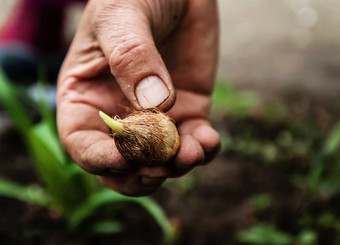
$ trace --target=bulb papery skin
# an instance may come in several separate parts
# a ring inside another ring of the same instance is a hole
[[[144,110],[134,112],[124,119],[114,119],[123,125],[123,129],[116,133],[113,129],[113,134],[116,146],[118,150],[124,158],[132,162],[144,165],[162,165],[170,161],[179,148],[180,140],[177,129],[172,119],[158,109],[152,108],[154,109],[142,109]]]

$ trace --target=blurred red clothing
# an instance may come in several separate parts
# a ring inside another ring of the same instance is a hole
[[[85,2],[88,0],[17,0],[16,5],[8,20],[0,32],[0,43],[17,42],[26,45],[35,51],[41,53],[47,53],[62,50],[64,41],[63,39],[64,11],[68,5],[68,4],[76,2]]]

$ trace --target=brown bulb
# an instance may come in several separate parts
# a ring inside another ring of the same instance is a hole
[[[99,114],[106,124],[112,129],[115,142],[117,148],[123,157],[128,160],[145,165],[161,165],[171,160],[171,159],[176,153],[179,147],[180,141],[177,129],[172,119],[158,109],[152,108],[154,109],[145,109],[133,112],[133,113],[124,119],[112,118],[100,111]]]

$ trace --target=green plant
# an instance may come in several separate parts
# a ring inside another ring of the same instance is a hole
[[[270,245],[287,245],[292,244],[293,239],[290,235],[278,230],[272,226],[267,224],[261,223],[257,223],[257,224],[253,226],[248,229],[243,231],[238,234],[238,239],[240,242],[253,244]]]
[[[173,242],[176,237],[176,231],[170,224],[162,208],[150,197],[137,198],[127,197],[105,188],[100,185],[95,176],[89,174],[84,171],[70,159],[64,150],[59,140],[56,129],[55,116],[53,111],[48,105],[46,96],[45,87],[42,82],[39,82],[39,97],[36,103],[41,116],[40,122],[34,123],[31,115],[20,100],[23,96],[23,90],[15,89],[13,85],[0,73],[0,103],[12,120],[13,124],[21,136],[27,148],[36,170],[45,186],[30,185],[32,186],[23,186],[10,180],[0,178],[0,195],[14,198],[50,209],[54,210],[62,214],[68,222],[68,227],[71,232],[82,229],[82,225],[87,220],[96,216],[97,211],[106,205],[114,205],[120,203],[136,203],[142,206],[154,219],[160,226],[164,234],[165,242],[169,243]],[[104,220],[96,220],[89,225],[93,232],[99,233],[118,232],[122,229],[121,225],[112,217]],[[116,205],[117,210],[121,205]],[[109,213],[106,217],[110,217]]]
[[[301,231],[301,233],[296,236],[290,234],[279,230],[269,224],[263,223],[257,223],[257,224],[243,231],[238,234],[238,241],[242,243],[252,244],[269,245],[313,245],[317,244],[317,236],[315,232],[311,230],[305,230]]]
[[[240,92],[232,88],[228,81],[218,80],[213,99],[218,118],[223,120],[223,124],[216,122],[222,136],[222,149],[227,158],[233,158],[238,161],[241,169],[250,167],[254,171],[256,188],[264,188],[252,190],[257,194],[252,193],[251,202],[251,222],[248,228],[240,231],[236,237],[237,241],[246,244],[288,244],[299,245],[332,244],[336,245],[340,244],[340,197],[340,126],[339,115],[334,113],[334,109],[328,109],[326,105],[310,106],[299,113],[305,116],[295,117],[291,100],[281,104],[264,102],[257,94]],[[324,117],[317,112],[321,108],[328,113],[331,122],[325,128]],[[259,178],[261,171],[270,177],[266,186],[261,185]],[[315,101],[304,94],[303,98],[311,105]]]
[[[233,88],[227,81],[221,79],[217,80],[212,98],[213,102],[213,109],[221,110],[229,114],[242,117],[250,114],[259,104],[259,100],[258,96],[254,93],[249,91],[238,91]]]
[[[251,202],[253,207],[255,211],[261,211],[265,210],[269,208],[273,205],[273,201],[271,197],[271,196],[266,193],[261,193],[252,197]]]
[[[308,178],[308,186],[310,191],[314,193],[320,188],[326,193],[328,197],[330,197],[336,194],[340,194],[340,182],[338,179],[338,172],[340,169],[340,122],[338,122],[330,132],[325,139],[322,147],[320,151],[315,158],[311,165],[311,169]]]

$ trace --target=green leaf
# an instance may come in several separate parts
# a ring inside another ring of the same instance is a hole
[[[38,95],[38,103],[39,111],[42,117],[42,120],[47,123],[52,130],[56,137],[57,135],[56,118],[54,110],[51,107],[48,102],[48,97],[47,99],[48,94],[48,90],[47,86],[44,82],[40,81],[37,85]]]
[[[136,198],[125,196],[108,189],[104,189],[99,192],[90,196],[90,198],[81,205],[74,210],[69,219],[69,225],[70,229],[74,229],[78,226],[87,218],[95,214],[96,209],[101,206],[110,204],[126,202],[134,202],[139,204],[145,208],[152,216],[161,227],[167,242],[172,242],[175,238],[175,233],[161,207],[155,202],[151,198],[145,197],[140,198]]]
[[[256,211],[262,211],[266,209],[267,209],[273,205],[273,203],[272,199],[270,195],[266,193],[262,193],[255,196],[253,196],[251,201],[252,205]]]
[[[19,131],[25,141],[27,138],[27,131],[33,126],[32,120],[26,109],[22,104],[18,98],[14,88],[9,81],[8,81],[0,70],[0,102],[9,115],[16,129]]]
[[[262,223],[258,223],[248,229],[241,232],[237,235],[237,239],[239,242],[252,244],[271,245],[288,245],[292,244],[293,238],[291,235],[281,231],[268,224]]]
[[[340,230],[340,219],[334,214],[330,212],[326,212],[320,216],[317,221],[318,225],[319,225],[325,228],[331,228],[338,231]]]
[[[123,228],[121,224],[119,222],[108,220],[103,220],[105,221],[101,221],[95,224],[94,225],[92,229],[93,232],[99,234],[109,234],[122,232]]]
[[[324,154],[330,154],[340,149],[340,120],[334,127],[330,133],[329,134],[325,141],[323,149]]]
[[[275,145],[271,143],[263,143],[262,148],[261,146],[261,151],[263,159],[267,162],[270,163],[275,161],[279,153],[277,148],[276,145]]]
[[[47,185],[47,189],[55,203],[66,215],[70,210],[73,204],[73,195],[69,192],[71,184],[69,177],[62,167],[64,163],[63,164],[63,159],[56,149],[57,149],[55,143],[49,132],[48,126],[43,122],[34,127],[28,130],[28,147],[30,155],[32,158],[39,175],[46,184]],[[45,140],[49,139],[50,141]]]
[[[72,177],[72,182],[76,182],[78,185],[77,184],[77,189],[78,193],[81,193],[84,198],[81,200],[81,203],[86,200],[92,195],[99,192],[103,187],[99,182],[97,177],[94,175],[87,172],[81,168],[75,163],[71,162],[69,165],[65,166],[65,170],[69,176],[71,179]]]
[[[311,165],[311,169],[308,178],[308,186],[311,192],[315,193],[315,192],[318,188],[319,182],[324,169],[324,165],[326,162],[327,157],[332,154],[339,150],[340,138],[340,122],[338,122],[334,127],[332,131],[330,132],[325,141],[323,147],[321,151],[316,157],[314,161],[313,161]]]
[[[48,150],[53,156],[53,157],[57,159],[58,163],[62,165],[65,165],[67,161],[67,157],[65,152],[60,142],[58,137],[54,132],[53,128],[49,125],[47,121],[42,121],[42,122],[38,124],[34,127],[32,129],[34,134],[40,141]]]
[[[177,238],[177,231],[172,227],[167,218],[166,215],[161,207],[153,200],[150,198],[144,197],[142,198],[135,198],[134,201],[138,203],[144,207],[153,217],[161,228],[165,237],[165,243],[170,244],[174,243]]]
[[[247,91],[238,91],[234,90],[228,81],[218,80],[216,83],[214,91],[212,97],[213,104],[213,108],[217,108],[226,112],[233,115],[240,116],[245,116],[250,114],[253,109],[257,106],[259,101],[257,96],[255,93]]]
[[[298,236],[296,240],[296,244],[301,245],[312,245],[317,244],[318,239],[317,234],[315,231],[311,230],[303,230]]]
[[[336,170],[328,174],[327,177],[323,178],[320,181],[318,185],[318,188],[322,191],[323,195],[329,198],[330,198],[339,194],[340,192],[340,188],[339,171]]]
[[[47,207],[50,203],[50,197],[45,191],[45,190],[40,187],[36,185],[22,186],[14,182],[1,178],[0,179],[0,195],[13,198],[22,201],[32,204],[40,206]]]
[[[68,221],[69,223],[69,227],[70,229],[74,229],[79,225],[88,217],[89,217],[95,213],[96,209],[103,205],[129,201],[130,199],[129,197],[123,196],[113,191],[107,189],[103,189],[100,191],[90,196],[88,200],[84,201],[84,203],[75,208],[70,216]]]
[[[221,141],[221,152],[225,152],[231,148],[233,144],[233,140],[231,136],[226,131],[222,131],[221,133],[220,131]]]
[[[287,130],[282,130],[284,131],[279,132],[278,137],[277,135],[276,142],[282,147],[283,147],[287,148],[292,145],[294,140],[291,132]]]
[[[105,189],[100,190],[98,182],[94,176],[86,173],[73,163],[70,164],[69,159],[62,147],[58,138],[55,126],[55,117],[53,112],[48,106],[43,87],[40,87],[40,98],[38,103],[40,111],[42,115],[42,120],[39,124],[34,125],[24,106],[18,98],[11,84],[0,74],[0,101],[9,114],[14,124],[24,139],[27,147],[32,158],[40,178],[46,183],[47,190],[50,195],[48,201],[51,199],[52,205],[59,209],[68,219],[70,228],[75,228],[85,219],[95,213],[96,209],[102,205],[123,202],[134,202],[139,204],[145,208],[159,224],[163,231],[167,242],[174,238],[174,232],[163,211],[159,205],[150,198],[133,198],[121,195],[110,190]],[[46,196],[38,189],[22,187],[13,183],[4,181],[0,183],[0,193],[22,200],[43,205],[47,200]],[[117,223],[109,223],[97,223],[93,228],[99,232],[111,232],[118,231],[119,227]]]

